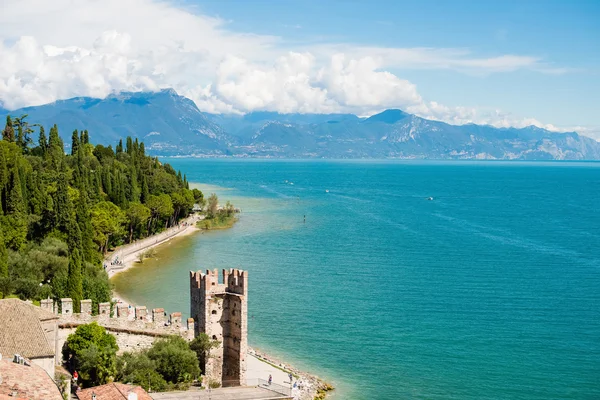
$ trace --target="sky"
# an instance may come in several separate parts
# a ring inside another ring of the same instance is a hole
[[[445,1],[229,0],[0,0],[0,104],[9,110],[79,96],[105,97],[113,92],[153,90],[171,87],[194,101],[202,111],[218,113],[244,113],[259,110],[307,113],[346,112],[366,116],[394,107],[424,117],[456,124],[474,123],[521,127],[534,125],[557,131],[575,131],[600,140],[600,1],[511,1]]]

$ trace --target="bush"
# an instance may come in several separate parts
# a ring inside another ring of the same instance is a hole
[[[190,349],[188,344],[183,338],[176,336],[171,337],[155,342],[151,349],[148,350],[147,355],[149,359],[155,362],[157,372],[168,382],[174,384],[189,384],[200,375],[200,371],[196,353]]]
[[[94,386],[104,384],[110,381],[116,374],[116,353],[118,350],[115,337],[107,333],[105,329],[94,322],[90,324],[80,325],[73,334],[69,335],[63,349],[63,357],[67,362],[68,366],[71,371],[78,371],[81,383],[85,386]]]
[[[167,390],[168,384],[164,379],[156,370],[156,363],[147,357],[147,351],[137,353],[125,353],[117,359],[117,380],[125,383],[129,383],[141,386],[147,391],[161,392]]]

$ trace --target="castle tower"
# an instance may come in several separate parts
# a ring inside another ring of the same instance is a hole
[[[200,271],[196,272],[190,271],[191,316],[195,322],[196,335],[200,333],[205,333],[211,338],[220,342],[219,347],[212,350],[204,369],[205,373],[209,380],[219,382],[224,386],[237,386],[246,384],[247,326],[247,306],[248,276],[247,271],[234,269],[222,270],[222,279],[220,283],[218,269],[213,271],[207,270],[205,274]]]

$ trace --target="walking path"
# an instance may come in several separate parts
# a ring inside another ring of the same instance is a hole
[[[140,254],[173,238],[190,234],[199,230],[195,224],[205,217],[195,214],[179,222],[179,224],[160,233],[134,242],[130,244],[118,247],[112,252],[106,256],[103,262],[104,266],[109,278],[128,269],[137,261]]]

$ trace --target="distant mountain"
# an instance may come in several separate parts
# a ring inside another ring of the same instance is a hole
[[[198,150],[204,154],[227,155],[231,140],[219,126],[209,120],[205,114],[200,112],[194,102],[178,94],[171,88],[154,93],[140,92],[125,92],[102,99],[79,97],[34,107],[29,107],[9,112],[15,116],[28,113],[28,121],[43,124],[47,131],[51,125],[56,123],[66,146],[70,145],[72,130],[88,129],[92,143],[115,144],[121,138],[128,136],[136,137],[145,142],[147,150],[155,154],[170,155],[183,153],[190,154]]]
[[[102,100],[83,97],[12,111],[12,115],[30,114],[28,120],[48,126],[56,122],[67,145],[73,129],[88,129],[94,143],[113,144],[120,138],[130,135],[144,141],[149,152],[159,155],[174,155],[304,158],[374,158],[463,159],[575,160],[585,159],[594,160],[600,159],[600,143],[576,133],[556,133],[532,126],[525,128],[499,128],[472,124],[457,126],[421,118],[400,110],[388,110],[365,119],[351,114],[282,114],[271,112],[255,112],[244,115],[219,115],[202,113],[190,99],[180,96],[170,88],[156,93],[121,93]]]

